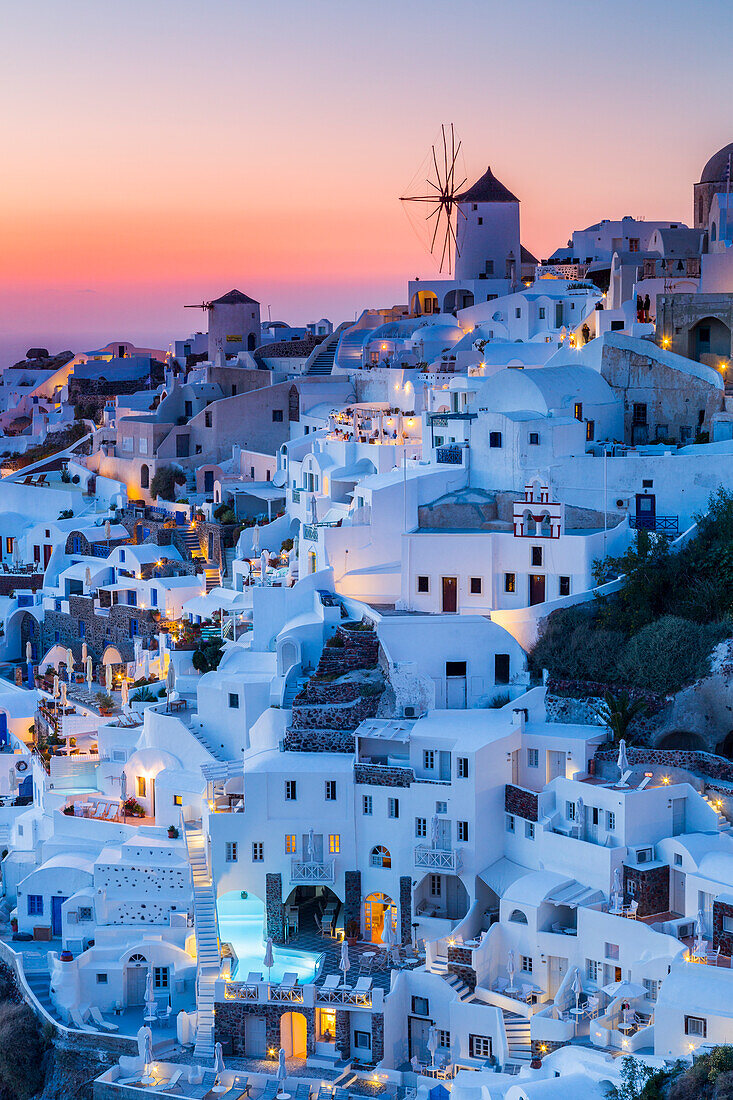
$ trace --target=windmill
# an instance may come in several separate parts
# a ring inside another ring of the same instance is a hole
[[[401,203],[422,203],[429,209],[424,219],[432,233],[429,249],[432,255],[440,255],[439,271],[452,273],[455,258],[460,254],[457,241],[455,222],[457,216],[466,216],[458,204],[458,198],[461,190],[467,181],[466,176],[459,181],[457,167],[462,141],[456,139],[453,123],[448,127],[443,123],[437,143],[433,144],[427,159],[426,193],[405,195],[400,198]]]
[[[201,309],[205,311],[209,311],[213,309],[213,302],[209,301],[204,301],[198,304],[188,305],[184,305],[183,309],[184,308],[191,309]]]

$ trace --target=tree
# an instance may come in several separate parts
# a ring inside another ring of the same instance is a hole
[[[656,1070],[633,1057],[627,1056],[622,1059],[620,1074],[620,1085],[613,1087],[610,1094],[613,1100],[639,1100],[647,1084],[655,1074]]]
[[[186,477],[183,471],[170,465],[158,467],[150,484],[150,493],[153,498],[159,498],[170,501],[175,501],[175,488],[177,484],[185,484]]]
[[[643,716],[647,711],[647,704],[641,699],[632,700],[627,690],[623,690],[616,693],[606,692],[603,703],[599,704],[595,713],[611,731],[615,742],[624,739],[628,740],[628,730],[635,718]]]

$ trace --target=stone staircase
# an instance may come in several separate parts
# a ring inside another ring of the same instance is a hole
[[[527,1018],[502,1009],[508,1048],[508,1067],[517,1066],[516,1073],[524,1065],[528,1064],[531,1060],[530,1022]],[[512,1073],[512,1069],[505,1066],[505,1071]]]
[[[233,577],[232,564],[236,557],[236,547],[227,547],[223,549],[223,564],[222,577],[226,577],[230,579]]]
[[[287,685],[283,696],[282,705],[282,709],[291,709],[294,700],[304,688],[308,681],[308,677],[293,677]]]
[[[27,983],[39,1004],[53,1017],[55,1014],[55,1009],[50,998],[50,976],[48,970],[44,971],[26,971],[25,975]]]
[[[204,570],[206,593],[208,594],[215,588],[221,586],[221,572],[218,566],[209,566],[207,565]]]
[[[180,533],[180,538],[185,550],[193,560],[202,559],[203,555],[200,544],[199,538],[194,527],[190,526]]]
[[[733,827],[726,817],[722,814],[718,808],[717,801],[706,794],[703,794],[702,797],[717,815],[718,825],[718,830],[722,833],[733,834]]]
[[[194,1051],[194,1059],[198,1061],[209,1061],[214,1059],[214,1030],[215,1014],[214,995],[215,983],[220,973],[220,950],[215,892],[208,862],[205,837],[201,829],[189,823],[183,830],[192,876],[195,933],[197,949],[197,1024]]]
[[[456,994],[461,1002],[473,1002],[475,998],[473,993],[469,986],[455,973],[448,969],[448,957],[437,955],[433,960],[430,967],[430,972],[441,976]]]

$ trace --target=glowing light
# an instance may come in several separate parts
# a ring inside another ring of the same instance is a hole
[[[662,347],[666,349],[667,348],[668,348],[670,344],[670,339],[666,336],[662,338]]]
[[[666,785],[670,784],[670,778],[667,776],[663,776],[662,779],[662,783]]]

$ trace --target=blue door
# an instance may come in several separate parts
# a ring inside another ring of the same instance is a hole
[[[60,937],[62,933],[62,905],[68,899],[64,897],[52,896],[52,908],[51,912],[52,934],[55,937]]]

